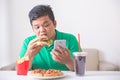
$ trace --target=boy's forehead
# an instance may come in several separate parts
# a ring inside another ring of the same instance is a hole
[[[43,16],[38,18],[37,19],[32,21],[32,24],[42,24],[46,23],[50,21],[50,18],[47,16]]]

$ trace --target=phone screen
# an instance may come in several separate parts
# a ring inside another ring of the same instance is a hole
[[[63,48],[66,48],[66,40],[55,40],[54,43],[54,49],[57,50],[58,50],[57,47],[60,46]]]

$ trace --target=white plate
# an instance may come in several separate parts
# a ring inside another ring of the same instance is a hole
[[[32,78],[37,79],[54,79],[66,77],[65,76],[64,72],[63,75],[59,76],[54,76],[48,77],[44,77],[32,76],[28,75]]]

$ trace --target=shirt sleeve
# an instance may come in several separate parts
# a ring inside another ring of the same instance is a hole
[[[25,54],[27,50],[28,44],[29,42],[26,40],[24,40],[22,46],[19,57],[21,58],[24,57]]]
[[[69,40],[69,46],[68,47],[70,51],[70,55],[73,59],[74,55],[73,57],[73,52],[78,52],[79,51],[78,47],[79,49],[78,45],[78,41],[74,35],[72,35]],[[81,47],[80,46],[80,51],[82,51]]]

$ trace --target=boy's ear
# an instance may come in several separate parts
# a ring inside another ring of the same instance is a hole
[[[57,23],[55,19],[53,23],[55,28],[56,28]]]

